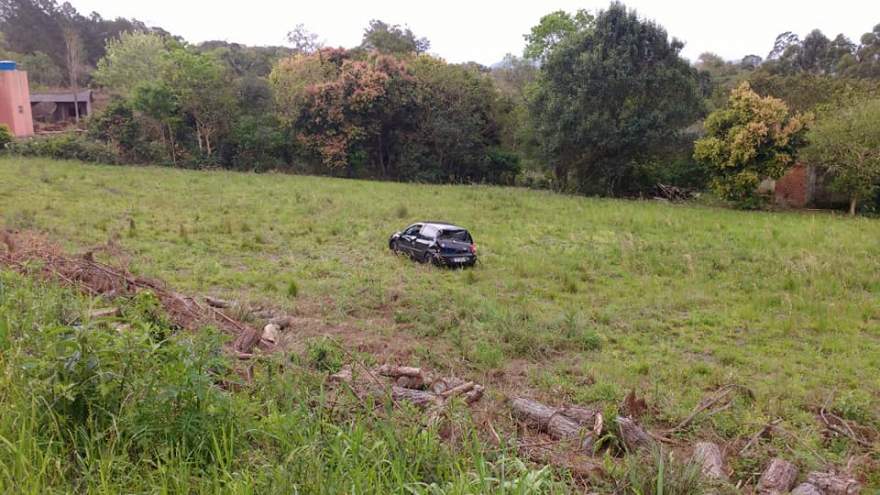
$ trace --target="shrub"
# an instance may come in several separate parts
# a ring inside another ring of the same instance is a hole
[[[4,124],[0,124],[0,149],[6,148],[9,144],[13,142],[14,138],[11,131],[8,126]]]
[[[64,134],[55,136],[38,138],[11,143],[8,148],[12,153],[24,156],[35,156],[59,159],[68,159],[99,163],[116,164],[120,163],[119,155],[112,146],[77,135],[71,134]]]
[[[783,176],[788,167],[794,164],[798,148],[804,144],[804,136],[812,115],[792,114],[784,101],[775,98],[758,96],[746,81],[732,91],[728,106],[709,115],[705,122],[707,136],[695,142],[694,158],[704,164],[713,176],[713,187],[720,196],[745,207],[755,206],[757,188],[762,180],[768,178],[777,179]]]

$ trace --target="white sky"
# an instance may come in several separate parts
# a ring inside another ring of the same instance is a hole
[[[431,51],[451,62],[475,61],[487,65],[500,61],[506,52],[521,54],[524,43],[522,36],[546,13],[560,9],[572,11],[582,7],[594,11],[607,7],[610,0],[551,0],[539,1],[501,0],[450,0],[433,2],[409,0],[290,0],[286,1],[254,0],[233,2],[212,0],[69,0],[82,14],[96,11],[106,18],[131,17],[159,26],[192,42],[223,40],[252,45],[284,44],[286,33],[300,23],[319,35],[329,46],[357,46],[367,22],[375,18],[394,24],[408,24],[417,35],[427,37],[432,43]],[[627,0],[626,5],[639,11],[640,15],[656,20],[672,35],[686,42],[684,56],[692,60],[705,51],[711,51],[731,60],[753,53],[763,57],[768,53],[777,34],[790,30],[802,36],[817,27],[831,38],[842,32],[855,41],[880,21],[880,1],[876,0],[701,0]]]

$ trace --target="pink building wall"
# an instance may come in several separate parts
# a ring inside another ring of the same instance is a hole
[[[27,137],[32,136],[34,132],[30,101],[30,96],[27,76],[26,72],[14,70],[15,71],[0,71],[0,123],[7,125],[15,137]]]

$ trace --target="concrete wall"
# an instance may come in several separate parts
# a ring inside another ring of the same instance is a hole
[[[25,137],[32,136],[34,132],[27,73],[22,71],[0,71],[0,123],[7,125],[16,137]]]

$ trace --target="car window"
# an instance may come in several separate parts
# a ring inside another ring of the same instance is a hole
[[[412,236],[417,235],[420,230],[422,226],[420,225],[416,225],[409,227],[404,233],[404,235],[407,235]]]
[[[421,230],[419,237],[426,239],[434,239],[437,235],[439,231],[437,227],[430,225],[425,225]]]
[[[469,233],[465,230],[448,230],[441,232],[439,237],[442,239],[446,239],[459,242],[472,243],[472,239]]]

